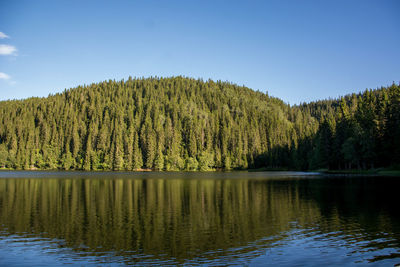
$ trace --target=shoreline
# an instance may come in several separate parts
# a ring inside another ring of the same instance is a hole
[[[365,170],[351,169],[353,170],[329,170],[325,169],[311,170],[294,170],[283,168],[271,168],[261,167],[263,168],[247,169],[234,169],[228,170],[216,169],[212,169],[204,171],[196,170],[158,170],[142,168],[134,170],[89,170],[91,171],[76,169],[65,170],[63,169],[42,169],[38,168],[20,169],[4,168],[0,168],[0,171],[27,171],[31,172],[50,171],[58,172],[56,171],[65,172],[135,172],[183,172],[196,172],[200,173],[219,172],[233,172],[231,173],[240,172],[301,172],[308,173],[310,172],[331,175],[329,174],[348,175],[364,175],[368,176],[372,175],[393,176],[400,176],[400,170],[392,168],[384,168]]]

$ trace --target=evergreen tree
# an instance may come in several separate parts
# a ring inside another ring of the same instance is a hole
[[[0,168],[29,169],[137,170],[143,168],[174,171],[181,170],[241,169],[261,167],[302,170],[324,168],[334,169],[386,167],[400,165],[400,89],[398,85],[353,94],[336,99],[324,100],[292,106],[261,92],[256,92],[246,87],[219,81],[204,81],[182,77],[160,78],[151,77],[117,82],[112,80],[75,88],[44,98],[31,98],[23,100],[0,101]]]

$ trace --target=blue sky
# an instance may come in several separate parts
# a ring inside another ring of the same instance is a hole
[[[0,100],[46,95],[79,85],[111,79],[119,80],[127,77],[170,76],[180,75],[206,79],[229,81],[268,93],[291,104],[338,96],[400,82],[400,1],[393,0],[359,1],[217,1],[74,1],[0,1]]]

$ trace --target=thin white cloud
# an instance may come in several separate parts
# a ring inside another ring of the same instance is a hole
[[[0,55],[11,55],[15,54],[17,50],[16,47],[10,45],[0,44]]]
[[[0,80],[9,80],[10,78],[11,77],[7,74],[2,72],[0,72]]]
[[[0,39],[4,39],[9,38],[9,36],[2,32],[0,32]]]

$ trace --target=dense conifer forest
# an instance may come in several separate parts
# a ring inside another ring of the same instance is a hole
[[[138,170],[147,169],[172,171],[179,170],[221,170],[258,168],[263,167],[277,169],[310,170],[323,169],[366,169],[400,165],[400,87],[397,85],[345,96],[339,99],[320,101],[291,106],[267,94],[226,82],[197,80],[183,77],[153,78],[132,78],[120,81],[111,80],[67,90],[61,93],[42,98],[0,101],[0,168],[19,169],[110,170]]]

